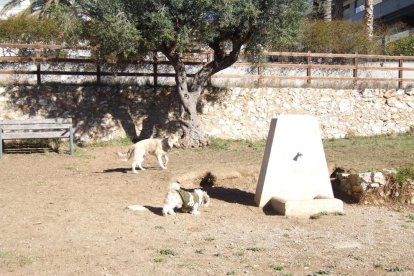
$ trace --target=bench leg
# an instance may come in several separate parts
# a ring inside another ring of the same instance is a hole
[[[70,127],[70,131],[69,142],[70,151],[70,155],[73,156],[74,152],[73,141],[73,131],[72,127]]]
[[[0,159],[2,159],[3,153],[3,131],[4,130],[0,129]]]

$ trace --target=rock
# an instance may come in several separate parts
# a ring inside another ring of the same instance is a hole
[[[383,96],[388,99],[388,98],[395,97],[397,96],[397,92],[396,89],[392,89],[387,91],[386,91]]]
[[[379,184],[380,185],[385,185],[386,181],[384,174],[380,172],[374,172],[372,175],[372,181]]]
[[[368,184],[372,182],[372,175],[371,177],[372,173],[370,172],[364,172],[366,173],[361,173],[360,172],[359,177],[364,183],[368,183]]]
[[[391,107],[394,107],[399,109],[403,109],[407,107],[407,105],[396,98],[394,97],[387,99],[387,105]]]

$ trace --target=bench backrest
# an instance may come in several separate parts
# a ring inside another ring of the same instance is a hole
[[[49,138],[69,138],[71,134],[72,122],[72,118],[54,118],[52,119],[38,119],[16,120],[0,120],[0,131],[2,131],[2,137],[4,140],[11,139],[26,139]]]

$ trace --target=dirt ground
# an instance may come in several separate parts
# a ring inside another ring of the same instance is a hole
[[[303,218],[287,218],[256,207],[253,200],[263,151],[250,149],[231,151],[197,150],[174,150],[170,155],[170,163],[167,170],[160,170],[152,156],[143,164],[149,169],[136,175],[131,173],[130,164],[116,159],[115,152],[126,149],[120,146],[82,148],[74,157],[57,153],[6,154],[0,162],[0,275],[394,275],[414,275],[414,209],[345,204],[343,214],[323,215],[317,219]],[[181,180],[185,188],[198,187],[201,179],[208,171],[216,178],[214,186],[208,189],[212,200],[210,206],[201,210],[201,216],[179,213],[175,216],[162,217],[161,208],[167,187],[172,180]],[[126,207],[135,204],[145,206],[144,211],[132,211]]]

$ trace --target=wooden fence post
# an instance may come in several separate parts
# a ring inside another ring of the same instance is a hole
[[[311,69],[311,57],[310,53],[312,52],[308,51],[308,54],[306,59],[307,61],[307,85],[310,85],[311,83],[311,76],[312,78]]]
[[[153,54],[153,86],[156,87],[158,86],[158,61],[157,52],[156,50]]]
[[[358,80],[358,54],[359,53],[355,52],[355,55],[353,59],[353,65],[354,67],[353,72],[353,76],[354,80],[353,81],[353,85],[356,85]]]
[[[101,67],[99,59],[99,56],[96,61],[96,71],[97,85],[101,85]]]
[[[261,87],[262,85],[262,73],[263,69],[260,60],[258,64],[257,64],[258,80],[258,86]]]
[[[399,63],[398,76],[398,89],[402,89],[403,87],[403,60],[401,59],[399,59]]]
[[[41,52],[42,48],[38,48],[40,49],[35,49],[35,59],[36,69],[37,81],[37,85],[41,85],[41,66],[40,62]]]

